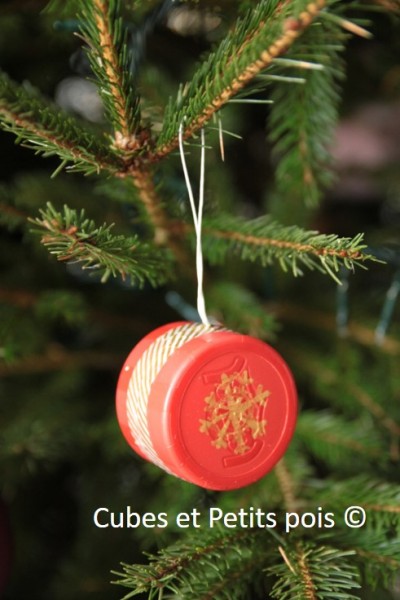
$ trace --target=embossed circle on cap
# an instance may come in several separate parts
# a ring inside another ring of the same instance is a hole
[[[227,331],[212,331],[195,338],[176,350],[160,371],[152,386],[148,404],[148,426],[154,449],[166,468],[180,477],[203,487],[218,490],[235,489],[253,483],[270,471],[283,454],[293,434],[297,413],[297,396],[291,373],[281,356],[268,345],[254,338]]]

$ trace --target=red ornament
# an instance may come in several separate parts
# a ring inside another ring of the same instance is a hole
[[[202,487],[215,490],[228,490],[243,487],[256,481],[269,472],[284,453],[294,432],[297,413],[297,394],[291,373],[285,362],[276,351],[262,341],[215,326],[196,323],[180,322],[160,327],[141,340],[127,358],[119,378],[116,397],[118,421],[128,443],[142,457],[156,464],[169,473]]]

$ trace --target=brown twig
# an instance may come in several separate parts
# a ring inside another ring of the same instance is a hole
[[[123,75],[116,46],[114,41],[109,11],[109,0],[93,0],[95,18],[98,34],[99,58],[102,62],[117,117],[117,127],[114,134],[113,147],[123,154],[121,158],[124,164],[116,175],[121,178],[130,178],[138,192],[139,198],[154,229],[154,242],[158,245],[169,245],[177,257],[181,262],[183,252],[181,247],[171,237],[169,233],[169,220],[155,187],[152,175],[148,167],[145,151],[151,142],[148,130],[137,123],[135,130],[133,130],[130,121],[129,110],[123,93],[124,85]]]
[[[386,512],[396,514],[400,514],[400,506],[398,505],[389,505],[369,504],[363,504],[363,508],[365,508],[365,510],[370,510],[382,512]]]
[[[28,217],[27,213],[25,213],[19,209],[13,206],[0,202],[0,212],[7,216],[9,216],[18,220],[19,221],[26,220]]]
[[[312,575],[309,568],[306,555],[302,548],[300,544],[297,544],[296,551],[297,556],[301,574],[305,586],[305,590],[304,600],[317,600],[318,598],[314,583],[313,582]]]
[[[154,228],[154,242],[158,245],[166,245],[170,239],[170,233],[169,220],[163,208],[162,203],[159,197],[153,180],[149,171],[144,169],[134,169],[129,172],[128,177],[130,177],[138,193],[147,215]]]
[[[383,556],[374,552],[369,552],[356,547],[357,548],[351,548],[351,551],[360,556],[368,559],[372,563],[379,563],[384,564],[392,568],[399,570],[400,566],[400,561],[394,558],[387,556]]]
[[[113,98],[114,104],[118,118],[119,129],[115,133],[114,145],[118,148],[125,149],[129,146],[131,151],[130,143],[133,133],[131,130],[129,122],[129,112],[126,105],[124,97],[121,91],[123,88],[123,82],[121,69],[111,30],[111,26],[109,12],[109,0],[93,0],[95,16],[99,39],[99,45],[102,51],[101,57],[110,88],[110,93]]]
[[[288,249],[297,252],[303,252],[319,256],[335,256],[342,259],[359,260],[363,259],[363,253],[356,251],[338,250],[334,248],[317,248],[310,244],[305,244],[265,237],[259,237],[243,233],[231,231],[229,232],[205,229],[204,234],[210,233],[214,238],[226,239],[234,241],[238,241],[244,244],[250,244],[254,246],[268,247],[269,246],[284,249]]]
[[[287,467],[285,460],[281,459],[274,468],[274,472],[279,484],[283,499],[285,507],[288,511],[296,511],[298,507],[298,501],[295,494],[295,484]]]

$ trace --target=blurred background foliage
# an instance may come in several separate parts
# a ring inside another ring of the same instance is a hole
[[[129,505],[139,512],[163,510],[167,501],[177,512],[211,504],[218,497],[227,507],[245,502],[246,490],[221,496],[173,479],[133,455],[122,438],[114,414],[114,391],[120,365],[137,340],[157,325],[187,317],[195,298],[195,286],[182,279],[165,288],[137,290],[116,281],[104,284],[75,267],[56,263],[25,223],[47,202],[85,209],[98,222],[116,222],[121,231],[138,232],[135,212],[124,200],[124,189],[112,192],[122,200],[110,204],[103,189],[111,183],[64,173],[49,179],[58,162],[54,157],[45,161],[15,143],[11,135],[0,132],[0,353],[0,491],[11,525],[13,544],[13,573],[4,599],[60,600],[121,598],[121,590],[108,584],[120,561],[140,563],[142,550],[153,550],[176,537],[175,530],[97,530],[92,523],[93,510],[102,505],[118,511]],[[365,460],[376,475],[395,481],[398,474],[399,432],[386,427],[378,399],[387,400],[394,420],[400,418],[400,350],[399,303],[394,308],[383,344],[377,345],[374,336],[386,295],[400,268],[400,135],[400,24],[375,9],[372,13],[374,40],[351,39],[346,55],[348,65],[338,130],[332,149],[336,159],[336,180],[318,209],[295,209],[272,197],[274,164],[265,134],[268,106],[230,106],[224,112],[224,126],[243,138],[226,137],[226,163],[209,158],[207,165],[207,201],[250,217],[268,211],[289,223],[303,221],[308,227],[349,236],[365,230],[368,245],[388,262],[357,271],[346,279],[349,293],[338,293],[335,282],[312,272],[297,280],[275,268],[264,269],[235,261],[208,270],[207,296],[217,317],[274,342],[295,371],[302,405],[326,409],[339,404],[350,419],[359,417],[354,398],[356,388],[362,406],[365,395],[377,398],[377,423],[366,417],[363,426],[371,451],[369,456],[355,453],[338,468],[338,457],[332,458],[338,472],[356,474]],[[17,81],[27,81],[95,128],[104,126],[102,112],[78,38],[71,33],[73,2],[63,3],[63,16],[55,8],[42,12],[47,2],[35,0],[3,0],[0,6],[0,66]],[[252,2],[212,1],[185,2],[165,16],[143,44],[140,23],[149,10],[160,5],[157,0],[146,3],[131,0],[131,43],[137,43],[146,62],[133,66],[149,101],[146,107],[153,118],[179,83],[189,77],[195,63],[230,26],[236,14]],[[185,210],[186,196],[177,162],[170,162],[160,174],[164,188],[176,202],[177,212]],[[373,443],[377,427],[389,435],[390,461],[380,461],[381,446]],[[311,459],[316,473],[323,476],[331,457]],[[335,320],[338,310],[343,322],[339,333]],[[274,491],[272,475],[268,489],[272,503]],[[369,591],[365,597],[384,598]],[[268,505],[264,490],[260,495]]]

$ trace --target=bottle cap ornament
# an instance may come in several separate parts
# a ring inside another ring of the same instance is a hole
[[[202,323],[182,322],[169,324],[150,333],[133,349],[122,368],[117,387],[117,416],[125,438],[134,450],[144,458],[154,463],[169,473],[202,487],[215,490],[228,490],[243,487],[256,481],[269,472],[285,451],[294,431],[297,411],[297,396],[292,376],[285,362],[271,347],[259,340],[210,324],[206,312],[202,285],[203,263],[201,243],[201,231],[204,188],[205,140],[201,129],[201,163],[198,212],[195,205],[184,155],[181,125],[179,132],[180,154],[193,217],[196,236],[197,308]]]
[[[285,362],[276,351],[262,341],[215,326],[199,323],[179,322],[160,327],[142,339],[129,355],[122,369],[117,388],[117,417],[124,435],[131,447],[144,458],[154,463],[169,473],[202,487],[215,490],[228,490],[243,487],[256,481],[268,473],[284,453],[294,431],[297,412],[297,396],[292,376]]]

